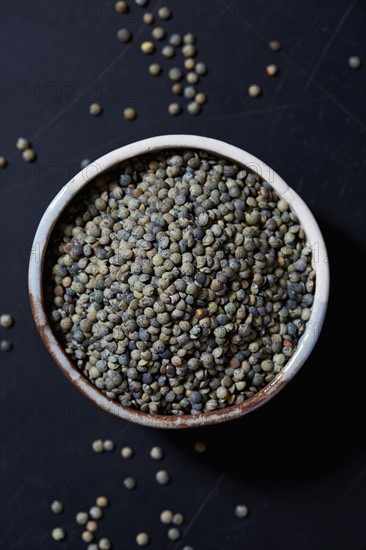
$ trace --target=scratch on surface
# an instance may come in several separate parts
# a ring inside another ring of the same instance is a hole
[[[361,480],[365,475],[366,474],[366,470],[365,468],[362,472],[356,479],[346,490],[342,495],[341,498],[341,500],[343,500],[351,493],[354,488]]]
[[[218,477],[211,487],[205,498],[203,500],[198,507],[183,533],[184,538],[191,529],[202,512],[208,503],[215,491],[219,486],[227,474],[223,471]],[[181,547],[181,542],[177,542],[173,548],[173,550],[177,550]]]
[[[314,78],[316,73],[320,66],[331,45],[336,37],[338,32],[341,28],[345,22],[348,16],[354,7],[358,0],[353,0],[351,4],[347,8],[343,14],[339,22],[331,35],[319,57],[318,61],[315,65],[313,70],[304,86],[304,92],[308,89]]]

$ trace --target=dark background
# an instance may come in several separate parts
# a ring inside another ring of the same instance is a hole
[[[143,10],[133,4],[129,15],[116,15],[111,0],[35,1],[1,0],[1,153],[9,159],[9,167],[1,171],[1,312],[13,313],[17,323],[1,335],[14,343],[13,352],[1,355],[0,381],[1,479],[0,549],[43,550],[58,546],[50,539],[51,528],[60,525],[68,530],[68,540],[58,544],[59,549],[77,550],[86,546],[80,539],[81,528],[74,523],[75,512],[89,508],[98,494],[107,494],[112,504],[101,524],[100,534],[111,537],[116,549],[133,550],[135,533],[144,529],[152,535],[151,549],[176,550],[189,543],[199,550],[361,550],[366,548],[365,327],[358,320],[365,310],[363,261],[365,248],[366,110],[365,66],[356,72],[348,67],[348,56],[360,55],[366,63],[366,1],[239,1],[167,0],[175,15],[165,26],[169,32],[194,32],[198,37],[199,58],[207,62],[210,70],[202,85],[210,99],[201,116],[169,117],[166,106],[173,100],[167,74],[155,79],[147,74],[148,65],[162,57],[141,55],[138,45],[152,30],[140,24]],[[238,421],[202,430],[169,433],[127,424],[96,408],[75,390],[54,364],[34,328],[27,295],[27,265],[33,236],[43,211],[60,188],[78,171],[82,158],[95,159],[109,151],[138,139],[164,133],[194,133],[221,139],[245,149],[267,162],[306,200],[319,221],[328,245],[332,285],[327,322],[315,351],[295,380],[270,405]],[[164,507],[185,513],[184,542],[171,543],[158,517]],[[164,467],[173,475],[170,487],[157,486],[153,475],[160,466],[147,455],[151,445],[161,445],[165,451]],[[14,146],[18,136],[31,138],[38,155],[37,162],[27,166]],[[112,438],[118,447],[113,454],[96,455],[90,450],[93,439]],[[137,39],[126,47],[114,37],[121,25],[132,29]],[[247,86],[255,81],[263,87],[263,96],[254,100],[246,96]],[[87,106],[95,99],[105,107],[103,117],[90,117]],[[48,508],[55,497],[66,503],[63,516],[54,516]],[[124,121],[121,110],[128,105],[136,106],[138,117],[133,123]],[[119,449],[127,443],[137,451],[133,461],[120,458]],[[128,474],[136,477],[139,485],[135,491],[124,491],[122,481]],[[242,521],[233,512],[238,503],[248,504],[251,516]],[[280,66],[280,75],[273,80],[265,75],[265,66],[273,61]],[[267,43],[276,38],[284,44],[281,53],[270,52]],[[207,443],[206,455],[194,453],[193,444],[201,439]],[[177,62],[164,60],[164,69]]]

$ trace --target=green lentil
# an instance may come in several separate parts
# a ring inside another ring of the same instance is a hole
[[[61,541],[65,539],[66,538],[66,534],[63,528],[58,527],[53,529],[51,534],[53,539],[56,541]]]
[[[160,519],[161,523],[166,524],[171,524],[173,520],[173,512],[170,510],[163,510],[160,515]]]
[[[173,515],[172,522],[175,526],[179,526],[183,524],[185,520],[184,515],[180,513],[176,513]]]
[[[150,540],[150,538],[148,534],[144,532],[141,532],[136,535],[136,542],[138,546],[146,546],[149,544]]]
[[[126,459],[129,459],[133,457],[134,453],[133,449],[130,447],[123,447],[121,450],[121,456]]]
[[[30,148],[23,150],[22,156],[23,160],[27,162],[33,162],[36,158],[36,154],[34,150]]]
[[[249,510],[247,506],[243,505],[237,505],[235,509],[235,515],[239,518],[245,518],[248,516],[249,512]]]
[[[124,43],[126,43],[130,42],[132,38],[132,34],[130,30],[126,28],[122,28],[117,31],[117,36],[118,40]]]
[[[169,103],[168,110],[169,114],[173,116],[176,116],[180,114],[182,110],[181,106],[177,103],[171,103],[170,105]]]
[[[9,314],[2,314],[0,317],[0,326],[4,328],[9,328],[13,325],[14,321],[13,317]]]
[[[123,115],[125,119],[130,121],[135,119],[137,115],[137,114],[134,108],[128,107],[124,109],[123,114]]]
[[[162,459],[164,455],[163,451],[160,447],[154,446],[150,451],[150,457],[155,460],[160,460]]]
[[[156,40],[162,40],[166,35],[166,34],[165,30],[161,27],[154,27],[152,31],[152,37]]]
[[[124,479],[123,484],[126,489],[131,490],[135,489],[137,485],[137,484],[135,479],[131,477],[128,477]]]
[[[170,483],[170,477],[169,473],[165,470],[160,470],[156,473],[155,477],[156,481],[160,484],[165,485]]]
[[[149,73],[153,76],[157,76],[161,73],[162,69],[161,65],[157,64],[158,63],[154,63],[149,66]]]
[[[22,137],[19,137],[16,142],[16,146],[18,150],[23,151],[29,148],[30,148],[30,142],[26,139]]]
[[[51,503],[51,511],[56,514],[59,514],[63,512],[64,508],[63,502],[56,500]]]
[[[170,19],[172,15],[171,11],[168,7],[164,6],[158,9],[158,17],[163,20],[165,20]]]
[[[168,531],[167,535],[169,539],[173,541],[178,540],[180,539],[181,535],[181,533],[179,529],[175,527],[171,527]]]
[[[9,341],[5,340],[2,340],[0,343],[0,350],[6,352],[10,351],[12,349],[12,345]]]

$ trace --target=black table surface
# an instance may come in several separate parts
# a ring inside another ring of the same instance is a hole
[[[131,11],[125,16],[115,14],[112,0],[1,0],[1,154],[7,157],[10,165],[1,172],[1,312],[12,312],[17,323],[1,335],[14,343],[13,351],[1,354],[0,382],[1,478],[1,517],[0,548],[9,550],[82,549],[81,528],[74,523],[75,512],[89,508],[98,494],[106,494],[112,502],[100,524],[100,535],[109,536],[118,550],[133,550],[137,531],[147,531],[151,536],[151,549],[177,550],[190,543],[197,550],[361,550],[366,548],[366,477],[364,324],[355,319],[365,308],[364,275],[361,265],[365,247],[366,146],[365,67],[355,71],[348,67],[348,56],[359,55],[366,62],[366,4],[364,0],[262,1],[176,0],[167,2],[175,14],[164,26],[168,32],[194,32],[198,37],[199,58],[207,62],[210,72],[201,82],[209,100],[200,116],[169,117],[166,106],[173,100],[166,69],[179,61],[143,55],[138,44],[149,36],[151,28],[141,24],[143,10],[130,0]],[[206,429],[173,432],[159,431],[126,423],[98,409],[78,392],[55,365],[36,332],[28,302],[27,271],[30,248],[38,222],[51,199],[78,170],[81,159],[95,159],[109,151],[142,138],[167,133],[190,133],[218,138],[246,149],[272,166],[305,199],[319,221],[327,243],[331,272],[331,298],[325,326],[315,351],[292,383],[267,406],[237,421]],[[181,542],[170,542],[158,516],[163,507],[183,512],[186,518]],[[20,135],[30,138],[39,157],[35,163],[25,164],[14,144]],[[114,453],[97,455],[90,450],[95,438],[112,438],[118,447]],[[122,26],[130,27],[136,39],[126,47],[116,39],[116,30]],[[173,483],[163,488],[153,480],[159,466],[170,471]],[[49,531],[58,525],[67,529],[68,539],[61,543],[52,542]],[[148,64],[163,59],[164,73],[157,79],[147,74]],[[150,460],[149,449],[158,444],[166,451],[162,464]],[[102,117],[91,117],[88,112],[90,102],[98,101],[105,107]],[[52,499],[63,500],[66,511],[58,517],[49,511]],[[121,111],[130,104],[138,110],[137,120],[125,122]],[[249,99],[246,90],[252,82],[262,85],[262,97]],[[135,458],[123,461],[118,450],[125,444],[135,448]],[[126,491],[121,481],[130,474],[139,482],[136,491]],[[235,505],[242,503],[251,509],[246,520],[235,518]],[[264,72],[268,63],[278,63],[280,76],[270,79]],[[207,442],[207,453],[198,455],[192,447],[197,440]],[[268,41],[279,38],[283,46],[278,54],[269,50]]]

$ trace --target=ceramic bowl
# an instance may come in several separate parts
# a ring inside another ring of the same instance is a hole
[[[320,334],[327,307],[329,287],[329,269],[325,245],[321,232],[310,210],[299,196],[270,168],[262,161],[241,149],[218,140],[192,135],[165,135],[142,140],[115,150],[100,158],[84,169],[65,185],[53,200],[43,215],[35,236],[32,250],[38,252],[31,255],[29,270],[29,292],[34,319],[41,336],[51,355],[63,372],[80,391],[101,408],[123,419],[147,426],[161,428],[186,428],[218,423],[238,418],[256,409],[270,400],[290,381],[303,365],[313,349]],[[315,296],[310,319],[293,355],[282,370],[270,383],[251,398],[239,404],[220,410],[192,415],[177,416],[169,415],[153,415],[128,408],[110,399],[89,382],[70,360],[57,339],[47,315],[43,286],[45,254],[53,228],[60,216],[73,198],[98,175],[102,174],[129,158],[166,149],[181,149],[179,148],[204,150],[248,167],[270,183],[279,195],[286,200],[297,215],[306,233],[309,245],[313,251],[313,267],[316,271],[316,285]]]

